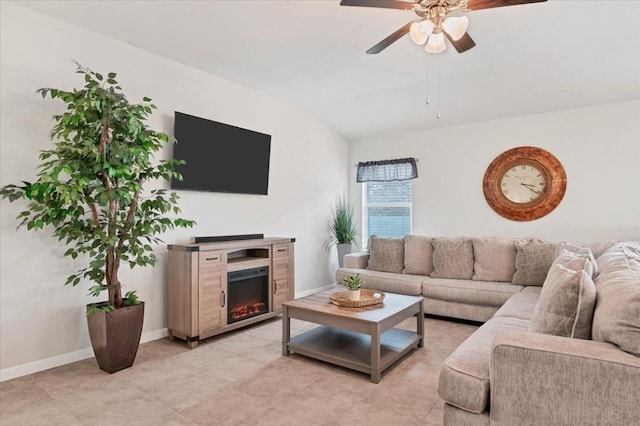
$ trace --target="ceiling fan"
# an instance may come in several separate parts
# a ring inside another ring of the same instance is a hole
[[[419,19],[405,25],[366,51],[367,54],[377,54],[408,33],[415,43],[421,45],[425,44],[425,50],[430,53],[440,53],[446,49],[445,36],[460,54],[472,48],[476,45],[467,32],[468,20],[467,16],[447,16],[452,12],[457,10],[464,12],[499,7],[548,1],[546,0],[416,0],[412,2],[397,0],[341,0],[340,5],[408,10],[412,10],[418,15]]]

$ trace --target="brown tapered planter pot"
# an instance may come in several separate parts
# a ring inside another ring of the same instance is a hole
[[[90,337],[94,353],[100,369],[112,373],[131,367],[134,362],[140,342],[144,316],[144,303],[126,307],[107,313],[101,312],[87,316]]]

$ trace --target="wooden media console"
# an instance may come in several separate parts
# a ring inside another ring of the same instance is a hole
[[[294,238],[262,238],[257,239],[202,243],[173,244],[168,246],[168,331],[171,339],[178,338],[186,341],[189,348],[195,348],[200,340],[267,319],[282,314],[282,303],[294,299]],[[247,317],[243,319],[230,318],[229,312],[246,312]],[[263,291],[256,291],[256,298],[247,295],[252,289],[263,286]],[[234,307],[230,305],[230,300],[242,306]]]

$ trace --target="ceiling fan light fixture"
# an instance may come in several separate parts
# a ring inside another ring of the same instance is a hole
[[[448,38],[454,48],[459,53],[463,53],[477,45],[467,32],[468,20],[464,13],[478,10],[533,3],[546,2],[547,0],[410,0],[340,0],[340,5],[404,10],[412,10],[420,19],[407,23],[366,51],[367,54],[375,54],[379,53],[404,36],[410,33],[412,40],[420,46],[426,43],[425,50],[432,53],[438,53],[446,50],[444,35]],[[462,13],[464,16],[447,16],[451,13]]]
[[[409,33],[412,40],[415,44],[421,45],[425,44],[433,30],[433,23],[428,20],[424,20],[419,22],[415,22],[411,24]]]
[[[415,44],[421,45],[426,42],[428,38],[428,34],[422,31],[422,26],[420,22],[415,22],[411,24],[409,33],[412,40]]]
[[[443,32],[437,32],[439,33],[434,33],[430,35],[427,43],[424,49],[429,53],[439,53],[443,52],[446,48],[446,46]]]
[[[448,17],[442,24],[444,31],[455,41],[459,40],[466,32],[468,27],[468,19],[465,15],[460,17]]]

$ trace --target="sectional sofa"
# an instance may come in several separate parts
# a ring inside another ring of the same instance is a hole
[[[409,235],[401,239],[371,238],[369,253],[355,253],[345,257],[344,266],[336,271],[337,282],[352,274],[360,273],[364,287],[385,291],[424,296],[425,313],[484,322],[444,363],[440,372],[438,391],[445,402],[444,425],[640,425],[640,241],[598,242],[580,247],[566,243],[551,243],[529,238],[437,238]]]

